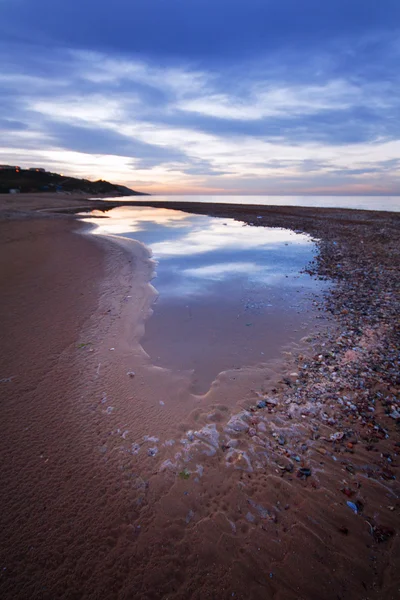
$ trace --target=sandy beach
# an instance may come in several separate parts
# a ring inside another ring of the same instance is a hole
[[[0,198],[0,255],[2,346],[0,361],[2,435],[1,440],[0,594],[4,599],[171,599],[224,598],[292,600],[397,599],[400,587],[399,496],[398,470],[400,406],[399,397],[399,214],[351,210],[174,203],[172,209],[238,219],[255,226],[284,227],[316,237],[320,255],[307,270],[335,284],[317,309],[328,318],[322,327],[313,327],[301,341],[264,364],[221,373],[207,393],[195,396],[184,376],[156,366],[140,346],[156,293],[151,283],[154,266],[147,248],[138,242],[91,235],[84,221],[70,213],[110,207],[111,203],[91,200],[79,195],[22,195]],[[148,199],[129,203],[133,206],[165,206]]]

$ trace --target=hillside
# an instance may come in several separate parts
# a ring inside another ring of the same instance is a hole
[[[102,180],[92,182],[88,180],[65,176],[60,174],[37,170],[29,170],[16,168],[10,169],[5,169],[0,167],[0,193],[9,193],[9,189],[15,189],[21,192],[52,192],[56,191],[71,192],[81,192],[95,195],[106,194],[112,196],[126,196],[149,195],[145,193],[134,191],[127,187],[115,184]]]

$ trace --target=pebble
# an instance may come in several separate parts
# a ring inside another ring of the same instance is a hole
[[[302,467],[298,470],[297,477],[304,479],[306,479],[311,476],[311,469],[306,467]]]
[[[330,435],[330,440],[333,441],[339,441],[343,439],[344,435],[344,433],[342,432],[337,432],[335,433]]]
[[[350,501],[347,501],[346,503],[349,508],[356,514],[358,514],[358,510],[357,505]]]
[[[186,524],[189,524],[190,522],[193,518],[195,514],[193,511],[194,510],[189,510],[189,511],[186,517]]]
[[[249,511],[246,515],[246,520],[249,522],[253,523],[255,522],[255,518],[253,514]]]

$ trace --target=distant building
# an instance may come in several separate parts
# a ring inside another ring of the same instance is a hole
[[[10,171],[8,170],[19,171],[20,169],[20,167],[19,166],[5,165],[0,165],[0,171],[4,171],[5,170]]]
[[[30,168],[28,169],[29,171],[45,173],[47,171],[43,168]]]

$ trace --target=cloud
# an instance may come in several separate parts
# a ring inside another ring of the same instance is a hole
[[[133,168],[148,169],[154,166],[167,163],[180,162],[184,163],[187,158],[183,152],[172,152],[167,148],[160,147],[125,136],[113,130],[95,126],[90,121],[90,126],[80,126],[56,121],[49,126],[48,133],[51,137],[54,145],[60,145],[64,148],[90,154],[110,154],[129,157],[133,159],[131,163]]]
[[[317,114],[321,112],[330,110],[347,109],[359,102],[360,90],[355,86],[340,80],[333,80],[324,85],[283,85],[278,82],[271,83],[267,86],[256,82],[253,89],[243,99],[235,98],[221,93],[180,102],[177,109],[193,112],[224,119],[249,121],[258,120],[268,117],[277,117],[289,114],[291,116]]]
[[[153,51],[136,52],[119,42],[124,28],[115,36],[112,27],[107,49],[98,40],[106,23],[103,2],[98,3],[96,34],[82,40],[82,25],[90,26],[85,7],[81,7],[81,19],[73,33],[66,30],[78,8],[74,0],[54,11],[46,0],[35,2],[35,11],[21,0],[13,16],[5,2],[0,7],[8,43],[0,46],[2,56],[0,78],[1,142],[0,161],[28,165],[40,162],[46,167],[93,178],[106,178],[151,191],[260,192],[289,193],[312,191],[400,191],[398,170],[400,155],[400,123],[397,118],[400,102],[398,69],[399,47],[391,19],[366,0],[363,15],[374,15],[374,24],[367,19],[361,26],[346,3],[342,6],[353,26],[332,13],[330,26],[325,19],[329,6],[321,12],[319,3],[306,0],[301,11],[295,2],[274,3],[273,15],[267,3],[251,2],[246,9],[246,16],[220,31],[221,55],[225,57],[224,65],[204,38],[200,55],[200,34],[214,28],[201,17],[197,30],[192,19],[200,10],[200,2],[193,0],[191,18],[186,6],[180,4],[179,15],[195,29],[184,56],[180,54],[181,41],[172,39],[176,22],[167,16],[162,3],[153,28],[142,25],[147,34],[157,38],[157,19],[164,14],[171,38],[169,52],[161,54],[167,38],[154,39]],[[253,16],[268,15],[270,38],[258,37],[261,52],[255,52],[249,35],[259,30],[257,22],[247,22],[248,10]],[[231,37],[242,22],[247,24],[235,43],[247,47],[241,60],[231,60],[236,54]],[[294,15],[304,24],[303,34],[311,28],[311,39],[304,43],[296,33]],[[146,22],[153,0],[138,7],[137,22]],[[42,33],[40,44],[35,36],[29,37],[28,16]],[[231,14],[241,15],[245,4],[234,0],[229,3]],[[59,22],[59,43],[52,40],[54,12]],[[108,24],[122,21],[118,1]],[[218,19],[223,19],[222,3],[209,8]],[[272,31],[271,19],[278,32],[286,27],[290,35],[284,39]],[[283,23],[283,5],[292,7],[288,23]],[[326,37],[314,31],[308,21],[321,24]],[[17,29],[15,15],[20,15],[24,12]],[[40,21],[47,10],[47,21]],[[340,26],[335,34],[334,22]]]

